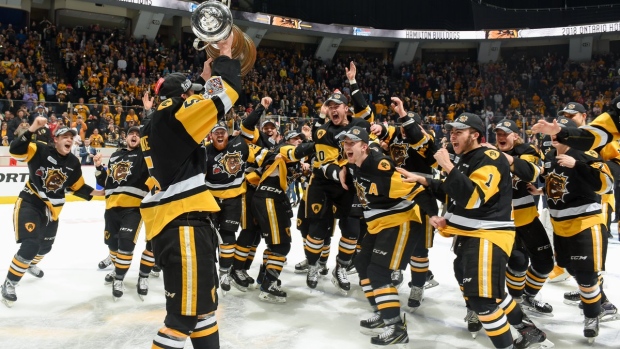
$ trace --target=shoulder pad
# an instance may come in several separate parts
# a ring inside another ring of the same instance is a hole
[[[585,154],[589,156],[594,158],[598,158],[598,154],[597,152],[593,150],[588,150],[590,151],[586,151]]]
[[[500,154],[501,153],[497,150],[493,149],[488,149],[490,150],[486,150],[484,153],[492,159],[495,160],[499,158]]]
[[[173,104],[173,100],[169,98],[170,99],[167,99],[161,103],[159,105],[157,109],[158,111],[166,108],[171,106]]]
[[[382,171],[389,171],[392,167],[390,163],[387,159],[381,159],[378,164],[378,169]]]

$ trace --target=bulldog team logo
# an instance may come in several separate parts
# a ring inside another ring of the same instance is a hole
[[[464,123],[468,120],[468,116],[466,115],[462,115],[458,117],[457,121],[463,123]]]
[[[25,227],[28,232],[32,232],[35,229],[36,225],[35,223],[29,222],[25,224]]]
[[[547,182],[546,194],[549,199],[553,200],[553,202],[557,204],[558,201],[563,201],[563,196],[568,194],[567,187],[568,177],[557,173],[554,171],[548,175]]]
[[[42,177],[43,187],[46,191],[51,192],[56,192],[62,188],[68,177],[68,175],[64,173],[61,169],[47,168],[44,174],[42,169],[37,170],[36,174]]]
[[[320,139],[326,134],[326,130],[322,129],[319,129],[317,132],[317,138]]]
[[[366,187],[356,181],[354,183],[356,191],[360,204],[365,208],[367,207],[368,201],[366,198]]]
[[[243,168],[243,163],[242,156],[241,152],[237,152],[229,153],[223,154],[225,155],[220,154],[217,165],[218,169],[223,170],[229,177],[233,177],[237,175]],[[218,173],[215,170],[214,173]]]
[[[122,161],[113,164],[111,170],[111,176],[114,183],[120,184],[121,182],[126,180],[129,175],[131,175],[131,170],[132,166],[131,162],[127,161]]]
[[[399,167],[403,166],[406,160],[409,156],[408,155],[409,144],[405,143],[395,143],[390,146],[390,155],[394,161],[395,165]]]

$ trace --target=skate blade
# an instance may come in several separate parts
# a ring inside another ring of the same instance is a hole
[[[160,276],[160,272],[154,272],[152,271],[148,274],[150,274],[150,276],[154,277],[158,277]]]
[[[587,338],[588,345],[589,344],[593,344],[595,341],[595,337],[589,337],[591,338]]]
[[[437,281],[433,280],[429,280],[425,283],[424,288],[425,289],[429,289],[437,286],[440,284]]]
[[[534,308],[529,307],[522,304],[521,305],[522,309],[523,309],[527,311],[529,315],[539,316],[546,317],[554,317],[554,314],[552,313],[546,313],[540,312]]]
[[[360,325],[360,333],[370,336],[376,336],[384,332],[384,327],[376,328],[369,328],[361,327]]]
[[[244,287],[240,285],[233,281],[231,281],[231,285],[235,287],[237,289],[242,292],[246,292],[247,291],[247,287]]]
[[[600,318],[599,322],[603,323],[604,322],[609,322],[613,321],[620,320],[620,315],[618,314],[614,314],[612,315],[607,315]]]
[[[12,301],[2,298],[1,300],[3,304],[5,304],[8,308],[12,308],[14,304],[14,301]]]
[[[402,349],[406,349],[410,348],[408,343],[399,343],[397,344],[390,344],[389,347],[391,349],[395,348]],[[386,347],[387,346],[383,345],[372,344],[372,348],[381,348],[385,349]]]
[[[581,301],[573,301],[564,299],[563,302],[565,304],[569,305],[578,306],[580,302]]]
[[[546,338],[543,342],[537,343],[533,343],[527,348],[532,349],[546,349],[553,348],[555,347],[554,343],[553,343],[547,339]]]
[[[139,297],[141,301],[144,301],[146,296],[146,294],[143,295],[143,294],[138,293],[138,297]]]
[[[407,306],[408,311],[413,314],[414,313],[420,308],[419,306],[417,307]]]
[[[284,297],[274,296],[270,294],[264,294],[262,291],[260,295],[259,293],[259,299],[266,302],[273,303],[286,303],[286,298]]]
[[[339,293],[344,296],[347,296],[349,291],[345,290],[341,288],[340,287],[337,280],[333,278],[331,280],[333,285],[334,285]]]
[[[478,332],[470,332],[470,333],[472,337],[472,339],[476,339],[478,334]]]
[[[305,269],[296,269],[295,268],[294,273],[299,274],[307,274],[307,271],[309,270]]]
[[[116,302],[122,297],[119,297],[113,296],[113,301]]]

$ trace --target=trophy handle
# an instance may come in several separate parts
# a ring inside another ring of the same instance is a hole
[[[210,44],[205,42],[203,46],[201,47],[200,45],[203,41],[198,38],[195,38],[193,43],[193,47],[198,51],[201,51],[206,49]]]

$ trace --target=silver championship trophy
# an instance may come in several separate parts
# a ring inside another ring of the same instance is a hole
[[[192,30],[197,37],[194,41],[193,45],[196,50],[206,50],[207,55],[214,59],[220,55],[219,49],[217,46],[217,42],[224,40],[232,33],[233,37],[232,52],[232,58],[240,60],[241,64],[241,75],[244,76],[253,68],[256,58],[256,48],[253,41],[238,27],[233,24],[233,20],[228,0],[211,0],[202,3],[196,7],[192,14],[191,19]],[[203,46],[199,45],[203,42]]]

